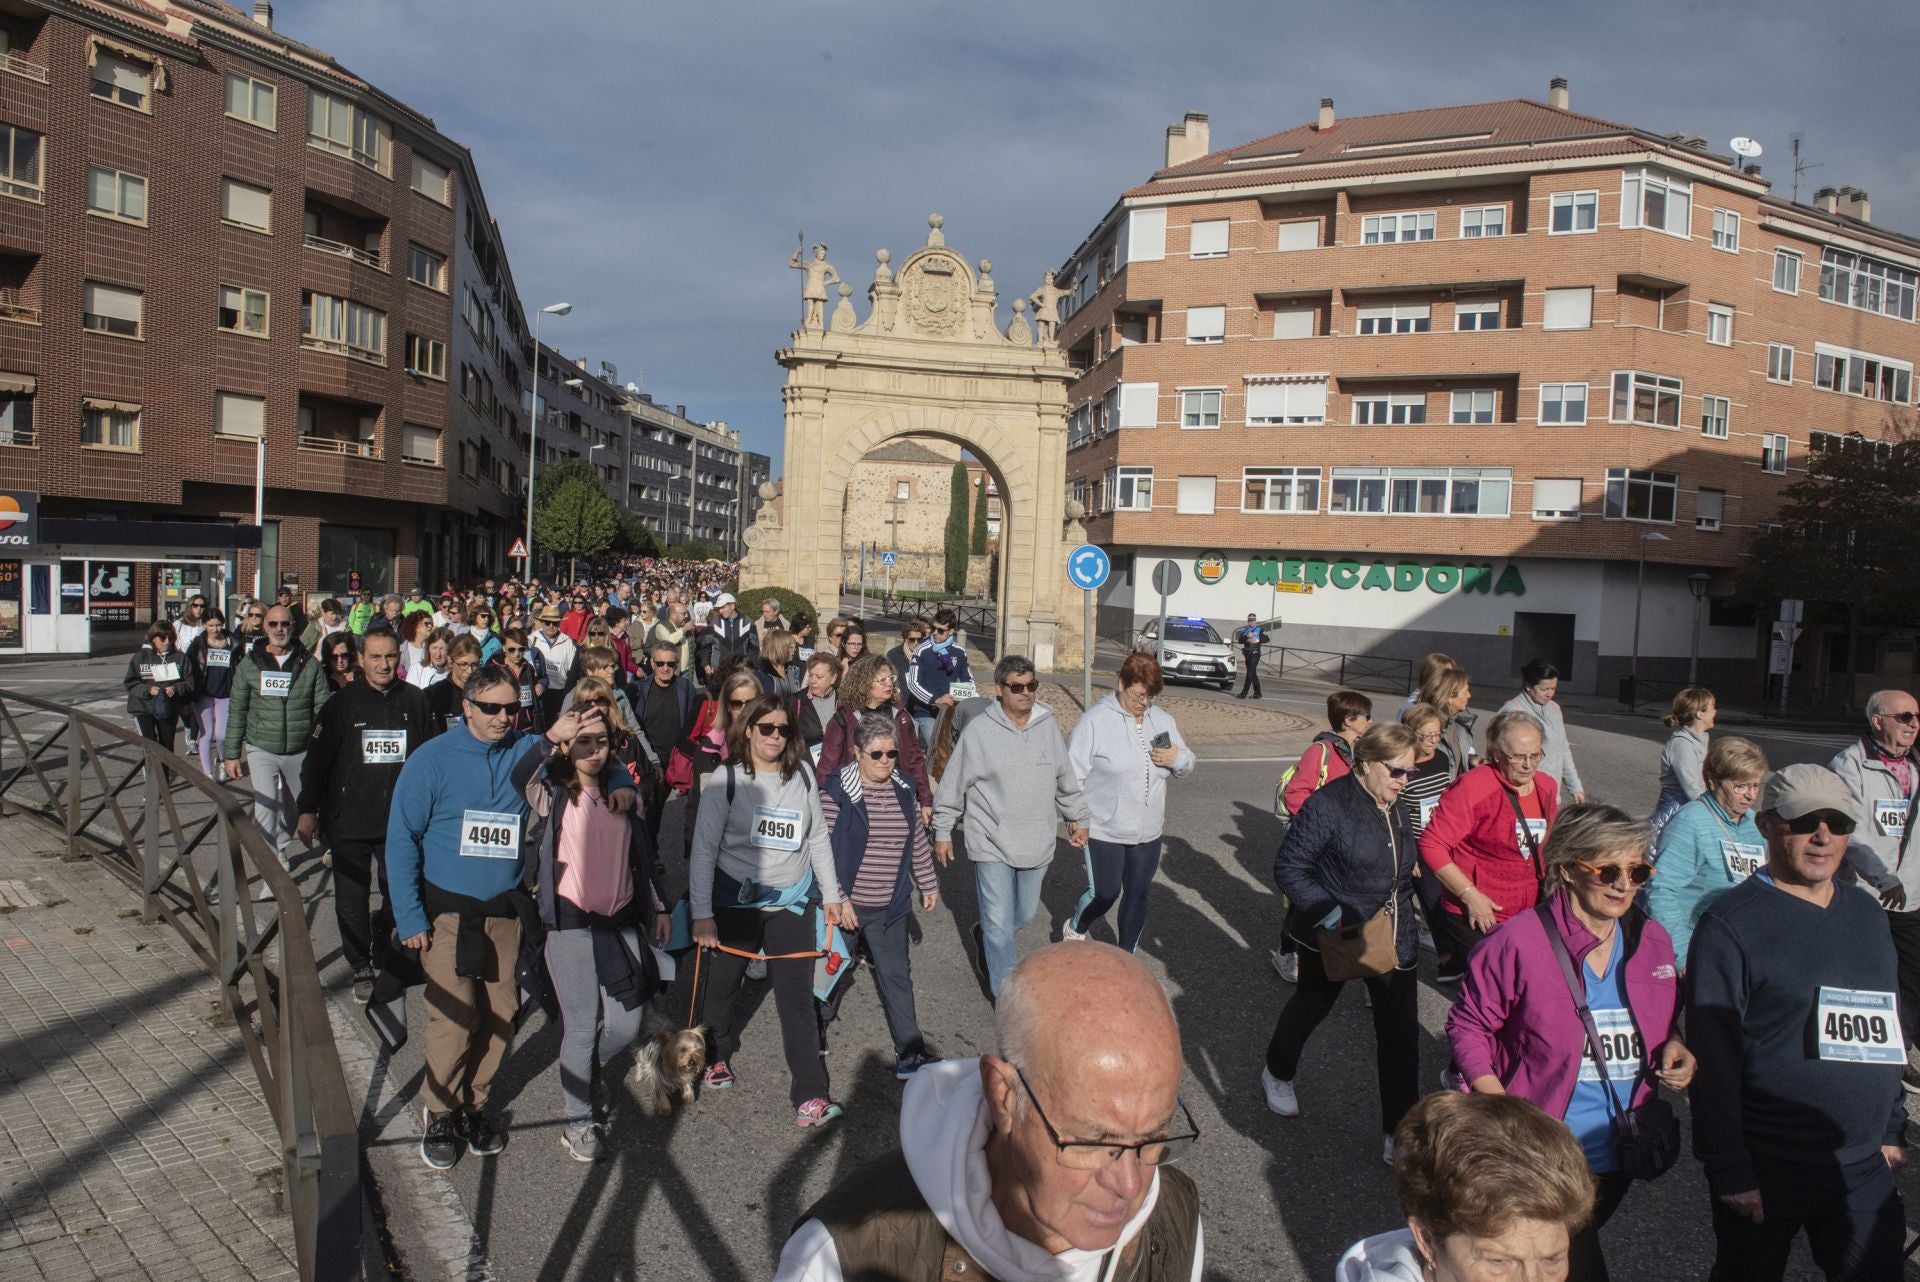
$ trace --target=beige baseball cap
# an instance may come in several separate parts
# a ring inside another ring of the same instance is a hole
[[[1809,763],[1799,763],[1771,772],[1764,779],[1760,811],[1776,813],[1785,819],[1794,819],[1822,810],[1829,810],[1849,816],[1855,815],[1856,803],[1849,790],[1837,774],[1823,766]]]

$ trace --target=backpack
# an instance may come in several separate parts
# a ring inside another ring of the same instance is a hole
[[[698,750],[693,746],[712,726],[717,714],[717,702],[709,699],[702,702],[693,727],[673,749],[665,765],[664,776],[667,786],[675,792],[685,796],[694,788],[696,773],[693,752]]]
[[[1274,816],[1282,822],[1283,828],[1290,823],[1293,813],[1285,809],[1284,796],[1286,787],[1296,776],[1300,764],[1298,760],[1285,770],[1277,783],[1274,802]],[[1336,750],[1332,741],[1338,738],[1330,732],[1322,731],[1308,745],[1322,744],[1324,749],[1315,788],[1324,787],[1328,778],[1331,754]]]

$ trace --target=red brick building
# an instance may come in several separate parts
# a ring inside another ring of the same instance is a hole
[[[1250,613],[1284,619],[1283,644],[1405,657],[1443,648],[1492,689],[1537,655],[1559,662],[1577,689],[1610,689],[1638,653],[1642,677],[1683,678],[1697,635],[1702,678],[1747,691],[1759,685],[1767,622],[1725,600],[1748,536],[1777,510],[1780,491],[1816,452],[1855,434],[1874,439],[1914,403],[1916,239],[1873,226],[1864,190],[1821,191],[1811,207],[1776,197],[1760,170],[1697,139],[1664,136],[1573,112],[1562,80],[1547,97],[1341,119],[1326,99],[1317,121],[1217,152],[1198,112],[1168,131],[1166,167],[1122,196],[1064,264],[1061,341],[1082,375],[1072,391],[1068,483],[1118,567],[1101,599],[1104,630],[1130,628],[1159,611],[1145,571],[1164,556],[1187,571],[1171,610],[1236,627]],[[1911,648],[1896,641],[1862,667],[1910,673]],[[1801,642],[1800,667],[1827,664],[1833,646],[1817,636]]]
[[[43,519],[253,521],[257,452],[264,437],[263,579],[321,592],[345,589],[350,574],[381,591],[500,570],[521,520],[520,461],[526,455],[526,323],[469,153],[426,118],[321,53],[272,30],[269,5],[250,17],[217,0],[49,0],[8,4],[0,15],[0,140],[8,149],[0,212],[0,489],[37,493]],[[232,591],[251,590],[255,558],[242,552],[230,567]],[[158,570],[138,567],[139,613],[149,609]]]

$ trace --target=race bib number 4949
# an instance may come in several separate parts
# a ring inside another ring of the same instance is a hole
[[[462,857],[514,860],[519,858],[521,816],[513,813],[466,810],[462,816],[459,852]]]
[[[1821,986],[1816,1013],[1816,1046],[1819,1059],[1845,1062],[1906,1065],[1906,1056],[1892,993]]]

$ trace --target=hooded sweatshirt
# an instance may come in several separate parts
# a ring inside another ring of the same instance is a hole
[[[1070,1249],[1055,1256],[1008,1230],[992,1200],[985,1148],[991,1128],[990,1113],[981,1084],[978,1058],[933,1063],[916,1072],[904,1090],[900,1118],[901,1148],[917,1188],[947,1234],[997,1282],[1098,1282],[1109,1251],[1125,1247],[1145,1226],[1160,1193],[1157,1170],[1138,1211],[1123,1228],[1113,1248],[1097,1251]],[[841,1282],[843,1276],[831,1237],[819,1221],[810,1219],[800,1226],[783,1250],[774,1282]],[[1199,1282],[1204,1270],[1204,1224],[1197,1228],[1191,1282]]]
[[[1024,727],[1016,727],[999,703],[992,703],[968,724],[946,764],[934,800],[934,840],[950,842],[955,825],[966,819],[968,859],[975,862],[998,861],[1016,868],[1042,867],[1053,859],[1058,817],[1080,825],[1088,820],[1088,807],[1055,719],[1046,704],[1036,703]]]
[[[1095,840],[1129,845],[1158,840],[1163,829],[1167,777],[1188,777],[1197,760],[1182,738],[1171,715],[1151,703],[1139,723],[1125,710],[1116,694],[1109,694],[1078,722],[1069,741],[1069,757],[1090,811],[1090,835]],[[1171,768],[1154,765],[1149,755],[1154,739],[1164,732],[1177,754]]]
[[[1402,1228],[1363,1239],[1349,1248],[1336,1265],[1335,1282],[1423,1282],[1425,1274],[1410,1228]]]

